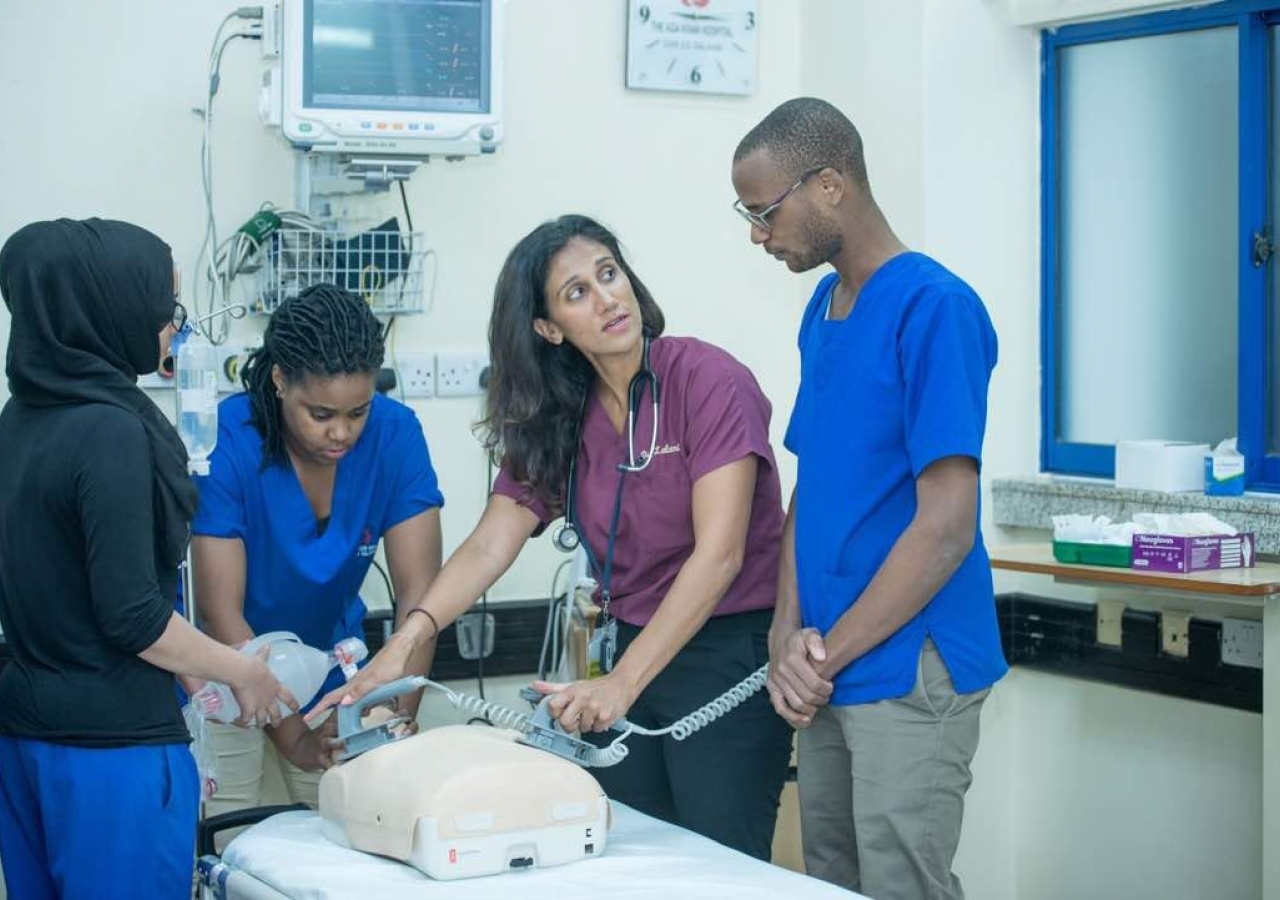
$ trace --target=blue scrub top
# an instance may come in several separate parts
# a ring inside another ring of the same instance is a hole
[[[813,294],[800,327],[801,382],[784,445],[798,456],[795,520],[795,549],[802,622],[826,634],[859,598],[916,512],[916,478],[932,463],[947,456],[969,456],[981,465],[988,383],[997,358],[997,338],[981,300],[969,286],[932,259],[917,253],[904,253],[886,262],[864,285],[848,318],[834,322],[825,317],[839,275],[825,277]],[[979,528],[973,548],[952,577],[912,621],[837,674],[832,703],[846,705],[903,696],[914,688],[919,655],[926,637],[932,637],[959,693],[987,688],[1007,671],[1000,643],[990,566]]]
[[[192,529],[196,535],[241,539],[245,545],[247,568],[243,616],[256,634],[279,630],[292,631],[307,645],[327,650],[346,637],[359,636],[366,608],[358,594],[383,534],[399,523],[444,503],[419,421],[411,409],[381,395],[374,396],[365,430],[349,453],[338,462],[330,520],[322,534],[318,532],[316,518],[291,465],[274,465],[262,470],[263,439],[251,423],[249,396],[239,393],[220,402],[218,439],[209,476],[197,478],[201,501]],[[333,672],[326,689],[337,684],[340,676]]]

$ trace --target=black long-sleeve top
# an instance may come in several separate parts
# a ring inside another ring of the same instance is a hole
[[[177,572],[158,571],[150,445],[141,421],[128,411],[102,403],[33,407],[12,398],[0,413],[0,622],[14,660],[0,674],[0,733],[84,747],[108,747],[188,741],[175,692],[173,676],[136,656],[160,637],[173,613]]]

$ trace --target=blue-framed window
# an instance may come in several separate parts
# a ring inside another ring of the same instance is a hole
[[[1280,330],[1277,326],[1277,264],[1268,257],[1280,210],[1280,0],[1226,0],[1209,6],[1064,27],[1044,33],[1042,43],[1042,470],[1113,477],[1115,440],[1153,438],[1209,442],[1236,435],[1247,458],[1250,487],[1280,491]]]

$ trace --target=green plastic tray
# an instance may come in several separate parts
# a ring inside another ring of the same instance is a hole
[[[1128,545],[1097,544],[1053,541],[1053,556],[1058,562],[1129,568],[1132,562],[1132,547]]]

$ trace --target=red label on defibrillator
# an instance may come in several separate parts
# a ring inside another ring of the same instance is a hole
[[[456,849],[450,849],[448,852],[448,860],[450,864],[456,864],[458,860],[458,855]]]

